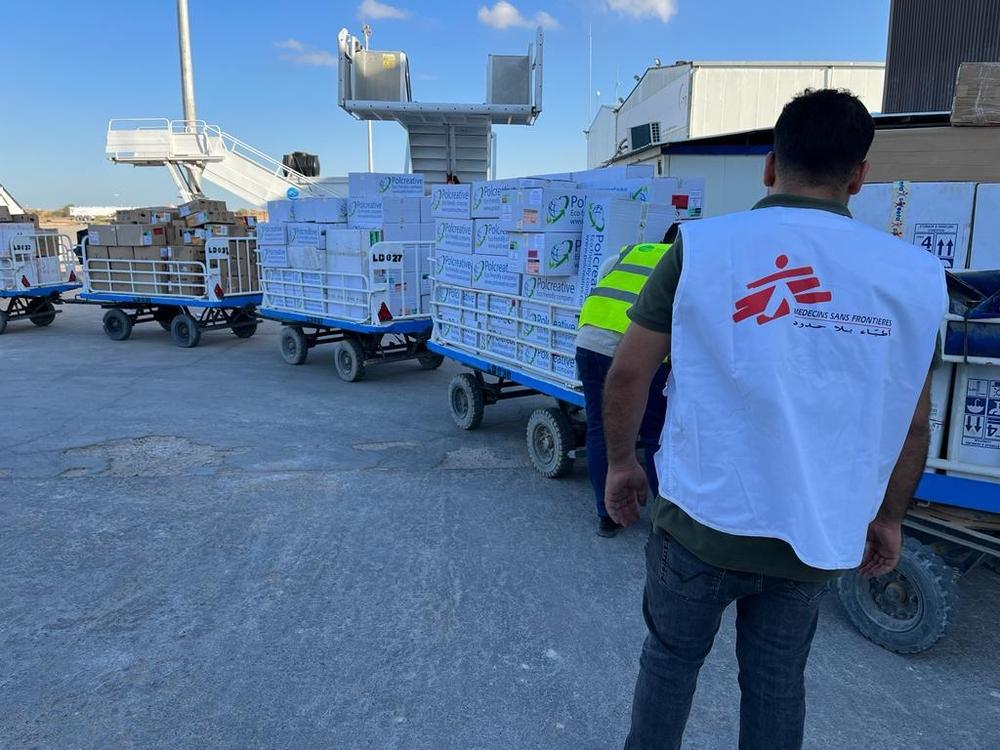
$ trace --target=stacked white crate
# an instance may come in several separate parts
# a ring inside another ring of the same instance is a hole
[[[659,242],[680,213],[673,207],[683,189],[676,180],[652,178],[652,168],[635,166],[471,184],[433,186],[432,194],[436,227],[435,335],[444,343],[457,345],[496,360],[509,362],[558,381],[576,383],[575,339],[580,307],[596,280],[597,267],[610,253],[617,254],[623,245],[646,241]],[[604,211],[611,221],[589,220]],[[700,209],[701,188],[698,184],[697,203]],[[585,270],[596,264],[592,272],[585,276]]]
[[[418,243],[434,239],[428,199],[423,196],[423,176],[358,173],[349,175],[349,198],[312,198],[268,202],[269,222],[258,225],[258,241],[266,306],[297,313],[363,322],[375,318],[383,308],[394,318],[428,313],[431,285],[426,253],[417,245],[384,245],[382,252],[371,250],[378,243]],[[381,254],[400,259],[384,263]]]

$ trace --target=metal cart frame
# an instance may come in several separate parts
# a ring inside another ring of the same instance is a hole
[[[68,236],[48,233],[34,233],[15,237],[10,240],[9,255],[0,259],[0,300],[9,300],[5,307],[0,304],[0,334],[4,333],[9,322],[27,319],[40,328],[50,325],[60,311],[55,306],[63,302],[61,294],[81,288],[81,284],[76,281],[76,260],[72,250],[72,244]],[[28,266],[37,260],[55,260],[62,280],[57,282],[37,283],[40,270],[33,268],[29,271]],[[41,239],[46,241],[40,250],[38,243]]]

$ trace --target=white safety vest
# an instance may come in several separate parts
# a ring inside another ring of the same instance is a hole
[[[784,539],[807,565],[823,569],[853,568],[861,561],[868,525],[880,507],[932,360],[938,328],[948,302],[943,270],[935,256],[844,216],[818,209],[770,207],[684,224],[682,272],[674,300],[667,418],[656,463],[661,493],[702,524],[730,534]]]

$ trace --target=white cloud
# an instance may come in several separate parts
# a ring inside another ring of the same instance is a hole
[[[312,48],[298,40],[290,38],[275,43],[275,47],[283,51],[280,55],[280,59],[307,66],[326,67],[336,67],[339,63],[336,55],[325,50]]]
[[[408,11],[376,0],[363,0],[358,7],[358,17],[363,20],[365,19],[380,20],[399,20],[407,18],[410,14]]]
[[[677,0],[606,0],[606,4],[609,9],[620,14],[630,16],[635,19],[652,18],[657,18],[665,24],[677,13]]]
[[[479,21],[484,24],[500,30],[515,27],[523,27],[528,28],[539,26],[548,29],[553,29],[559,26],[558,21],[551,15],[544,11],[537,12],[533,18],[526,18],[516,6],[506,0],[497,0],[491,8],[485,5],[480,7],[477,16]]]

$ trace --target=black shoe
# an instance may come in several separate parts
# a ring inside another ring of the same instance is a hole
[[[597,531],[597,535],[606,538],[613,538],[624,528],[610,517],[604,516],[600,517]]]

